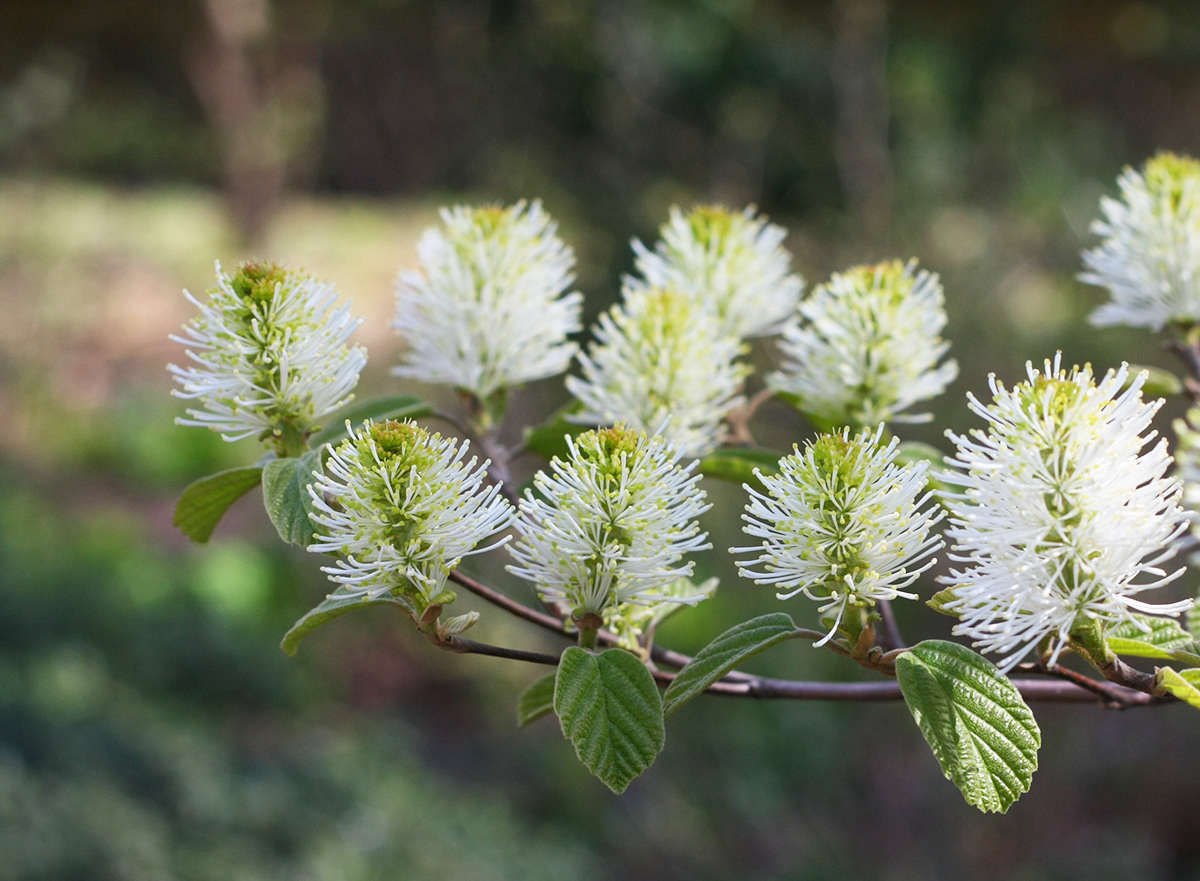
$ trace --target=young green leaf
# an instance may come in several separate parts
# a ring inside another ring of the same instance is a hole
[[[955,599],[954,591],[952,587],[943,589],[937,592],[926,601],[926,605],[935,611],[941,614],[956,618],[959,617],[958,613],[947,608],[946,604]]]
[[[216,525],[234,502],[260,483],[264,469],[257,465],[231,469],[204,477],[186,487],[176,504],[173,522],[186,536],[199,543],[204,543],[209,539]]]
[[[313,482],[312,472],[320,465],[320,449],[313,449],[296,458],[277,459],[267,463],[262,474],[265,508],[283,541],[305,547],[312,543],[314,531],[309,517],[312,501],[306,487]]]
[[[741,623],[727,630],[701,649],[669,685],[664,695],[664,711],[668,716],[701,693],[742,661],[796,634],[796,627],[791,617],[785,613],[771,613]]]
[[[565,737],[573,746],[581,762],[616,794],[623,792],[632,781],[652,764],[666,741],[661,697],[650,672],[636,656],[621,649],[609,649],[597,655],[573,646],[564,651],[556,674],[553,703]]]
[[[747,483],[757,486],[762,486],[754,473],[756,468],[767,474],[775,474],[778,470],[778,461],[784,454],[777,451],[761,448],[728,447],[719,449],[702,458],[699,464],[699,471],[703,475],[740,484]]]
[[[318,605],[305,614],[287,631],[280,644],[283,651],[289,655],[295,655],[301,640],[318,627],[333,619],[359,608],[378,605],[395,605],[411,615],[415,615],[415,610],[403,597],[386,595],[373,599],[361,595],[341,596],[335,593],[328,596]]]
[[[523,727],[543,716],[553,712],[554,708],[553,703],[556,677],[556,673],[550,673],[538,679],[525,689],[518,697],[517,714],[518,726]]]
[[[1196,708],[1200,708],[1200,668],[1194,668],[1177,671],[1171,668],[1159,668],[1156,672],[1156,685],[1159,690],[1168,692],[1180,700]]]
[[[1193,643],[1193,637],[1174,619],[1143,615],[1132,615],[1134,619],[1150,628],[1148,632],[1143,631],[1132,621],[1123,621],[1108,629],[1106,636],[1109,649],[1120,655],[1158,659],[1176,659],[1176,651],[1183,650],[1186,656]]]
[[[369,418],[378,421],[389,419],[419,418],[430,415],[434,409],[431,404],[415,397],[403,396],[388,396],[355,403],[328,417],[324,428],[310,438],[310,443],[313,448],[318,448],[327,443],[333,443],[345,437],[345,423],[348,419],[355,427],[364,420]]]
[[[966,647],[948,641],[926,640],[911,648],[896,659],[896,673],[905,701],[946,776],[960,789],[966,801],[983,811],[1005,812],[1030,786],[1042,737],[1035,719],[1016,687],[988,660]]]

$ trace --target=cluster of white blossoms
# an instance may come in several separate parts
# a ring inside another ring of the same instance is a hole
[[[670,589],[674,581],[692,574],[693,562],[681,562],[684,555],[710,548],[695,519],[709,507],[693,465],[679,466],[679,452],[659,438],[619,426],[567,438],[569,453],[566,459],[553,458],[549,472],[539,472],[534,479],[535,492],[529,490],[521,501],[516,529],[519,539],[507,548],[517,564],[507,567],[512,573],[533,583],[542,599],[578,617],[590,614],[605,617],[611,607],[628,603],[650,605],[664,602],[693,603],[703,599],[703,593],[676,595]]]
[[[804,281],[790,270],[790,255],[782,245],[787,231],[756,215],[753,206],[738,214],[717,206],[699,206],[686,213],[673,206],[668,222],[660,228],[660,239],[652,251],[636,239],[632,243],[642,281],[631,279],[629,283],[676,290],[694,299],[715,314],[722,333],[739,339],[776,334],[793,315]]]
[[[777,596],[784,600],[800,594],[819,602],[821,615],[832,619],[832,626],[824,641],[833,638],[849,608],[870,608],[879,600],[916,597],[904,590],[936,562],[931,556],[942,543],[929,529],[944,516],[927,491],[928,462],[897,464],[898,439],[883,444],[883,426],[852,435],[847,427],[839,433],[823,435],[780,461],[778,475],[757,473],[767,492],[746,485],[750,498],[743,516],[745,533],[763,541],[758,545],[731,549],[731,553],[756,553],[738,568],[742,576],[779,589]]]
[[[943,292],[937,275],[916,268],[916,262],[891,261],[872,266],[860,266],[833,275],[828,282],[817,287],[799,306],[800,321],[785,328],[779,344],[784,361],[782,369],[768,377],[770,387],[794,397],[797,407],[825,426],[873,426],[881,422],[914,422],[928,420],[928,414],[905,414],[913,404],[939,395],[957,375],[957,363],[952,359],[938,365],[949,345],[939,336],[946,323]]]
[[[339,587],[336,595],[374,598],[389,594],[409,599],[418,614],[444,591],[447,575],[464,556],[489,550],[508,539],[477,549],[481,541],[510,526],[516,513],[500,493],[500,484],[483,485],[488,462],[463,461],[469,445],[431,433],[409,421],[374,422],[368,420],[356,429],[348,425],[349,436],[330,451],[325,466],[309,489],[316,535],[308,551],[338,554],[336,563],[322,569]]]
[[[556,236],[556,225],[538,203],[519,202],[509,207],[459,207],[441,210],[442,227],[425,230],[418,247],[420,271],[400,273],[396,286],[396,311],[393,325],[408,345],[403,363],[393,370],[398,375],[426,382],[454,385],[482,400],[502,389],[566,371],[577,347],[566,336],[580,329],[581,293],[563,294],[573,282],[574,253]]]
[[[204,304],[185,290],[185,295],[200,311],[184,327],[184,335],[170,338],[187,346],[188,366],[167,365],[179,387],[172,392],[178,397],[198,400],[202,408],[187,410],[188,417],[175,420],[180,424],[212,428],[229,442],[256,435],[275,444],[280,453],[295,452],[323,418],[349,401],[367,357],[364,347],[349,347],[346,342],[360,323],[345,306],[338,307],[335,287],[272,263],[245,263],[230,277],[216,264],[217,284]]]
[[[961,492],[945,494],[950,511],[951,560],[964,565],[941,579],[953,594],[943,607],[961,619],[954,632],[970,637],[978,648],[1005,655],[1000,666],[1009,670],[1030,649],[1046,641],[1052,665],[1074,630],[1130,618],[1130,610],[1175,615],[1191,606],[1189,601],[1152,606],[1133,597],[1174,580],[1183,570],[1168,573],[1160,567],[1174,554],[1172,543],[1188,526],[1180,505],[1181,483],[1166,473],[1171,463],[1165,439],[1147,449],[1156,434],[1148,428],[1162,401],[1144,402],[1140,393],[1146,374],[1129,377],[1127,367],[1108,372],[1097,386],[1089,366],[1063,371],[1059,354],[1040,371],[1028,364],[1028,379],[1010,389],[991,376],[992,403],[986,404],[969,395],[970,408],[987,422],[987,431],[973,430],[968,437],[947,433],[958,449],[943,480],[961,487]]]
[[[584,378],[567,377],[567,389],[582,403],[582,410],[569,417],[573,422],[592,425],[624,424],[642,431],[658,433],[686,456],[701,457],[718,447],[725,436],[724,416],[745,401],[738,391],[750,368],[736,361],[744,348],[736,338],[722,334],[715,316],[692,298],[668,288],[626,288],[623,301],[600,318],[589,353],[578,356]]]
[[[1104,239],[1099,246],[1082,254],[1086,271],[1080,275],[1081,280],[1109,289],[1112,300],[1094,311],[1091,320],[1096,325],[1123,324],[1161,330],[1168,322],[1200,322],[1200,160],[1162,152],[1148,161],[1140,172],[1127,167],[1118,180],[1121,199],[1105,197],[1101,202],[1102,219],[1093,222],[1091,230]]]

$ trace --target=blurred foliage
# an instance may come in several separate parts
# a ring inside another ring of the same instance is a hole
[[[170,525],[172,497],[195,476],[257,459],[252,442],[229,446],[205,431],[177,428],[163,364],[182,355],[167,338],[189,314],[179,288],[202,292],[212,280],[211,260],[270,254],[335,281],[353,300],[371,356],[362,391],[446,395],[394,384],[390,282],[441,200],[541,196],[581,255],[580,282],[593,316],[615,295],[620,273],[631,270],[628,236],[651,237],[672,201],[755,201],[792,232],[789,244],[810,285],[848,263],[915,255],[944,279],[953,353],[963,368],[932,423],[904,434],[943,447],[942,428],[972,425],[961,395],[1062,347],[1068,361],[1171,363],[1150,335],[1085,324],[1100,295],[1073,280],[1097,201],[1121,167],[1160,147],[1200,153],[1200,78],[1200,22],[1191,3],[897,4],[886,10],[887,219],[875,235],[846,191],[837,132],[844,111],[832,65],[839,39],[833,5],[756,2],[302,2],[278,4],[260,55],[290,59],[320,82],[320,118],[288,175],[292,189],[249,254],[217,195],[223,144],[189,80],[187,59],[206,45],[203,5],[96,4],[5,3],[0,58],[0,390],[0,879],[483,878],[837,878],[1188,879],[1200,872],[1200,776],[1188,714],[1034,706],[1047,741],[1031,793],[1003,818],[977,817],[942,778],[903,707],[697,700],[671,719],[665,753],[621,801],[582,773],[552,720],[516,730],[514,697],[542,671],[483,658],[439,655],[384,613],[346,616],[285,659],[278,638],[326,590],[313,559],[280,547],[255,495],[238,502],[207,547],[191,547]],[[716,598],[664,625],[663,642],[693,650],[738,619],[780,608],[715,555],[698,568],[724,581]],[[785,676],[857,677],[841,662],[792,643],[748,665]],[[717,507],[706,524],[718,549],[739,544],[737,487],[708,481]],[[786,450],[808,430],[784,405],[763,409],[758,442]],[[558,643],[485,609],[481,638],[551,649]],[[564,399],[551,381],[521,393],[511,433]],[[944,635],[945,620],[911,603],[898,609],[907,631]],[[772,348],[757,344],[756,364],[771,366]]]

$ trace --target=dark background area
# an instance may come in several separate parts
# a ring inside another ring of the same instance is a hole
[[[962,394],[1062,349],[1068,362],[1172,364],[1157,339],[1135,330],[1093,330],[1085,317],[1103,298],[1074,279],[1098,201],[1121,169],[1162,148],[1200,154],[1200,15],[1194,3],[556,2],[117,2],[0,4],[0,707],[0,879],[825,879],[1198,879],[1200,871],[1200,777],[1195,716],[1181,706],[1117,714],[1090,707],[1035,706],[1046,741],[1032,791],[1004,817],[977,815],[942,777],[903,706],[698,701],[672,719],[665,754],[620,800],[580,770],[552,720],[515,730],[514,696],[541,672],[498,660],[438,654],[385,612],[341,618],[288,659],[276,647],[285,628],[328,590],[312,557],[282,549],[253,496],[238,505],[207,547],[189,546],[169,523],[174,496],[195,476],[258,458],[256,449],[171,424],[182,409],[162,368],[182,352],[166,339],[190,313],[178,290],[207,288],[213,262],[270,255],[335,281],[367,321],[360,333],[372,356],[360,392],[441,394],[389,378],[399,345],[387,328],[394,271],[413,264],[415,239],[443,202],[541,198],[577,251],[589,317],[605,308],[631,264],[629,236],[651,239],[672,204],[753,202],[790,230],[789,246],[810,286],[849,263],[914,256],[943,277],[959,379],[910,437],[944,445],[942,429],[972,426]],[[778,607],[770,592],[738,580],[720,553],[700,566],[723,577],[719,597],[664,627],[663,642],[693,650],[734,621]],[[785,676],[856,679],[859,671],[791,643],[760,659],[754,668]],[[718,549],[738,543],[739,489],[717,484],[707,526]],[[510,434],[564,397],[560,381],[544,381],[517,396]],[[801,420],[774,403],[763,410],[759,438],[784,448],[809,432]],[[556,643],[483,608],[482,639],[549,649]],[[946,621],[912,603],[899,610],[907,635],[946,635]],[[504,560],[493,556],[468,567],[491,578]],[[812,611],[800,598],[787,605],[799,622]],[[774,350],[762,342],[753,357],[767,368]],[[493,581],[528,599],[506,575]]]

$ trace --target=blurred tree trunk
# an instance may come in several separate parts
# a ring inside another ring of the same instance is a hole
[[[307,157],[323,116],[322,87],[311,44],[293,44],[284,48],[272,26],[269,0],[204,0],[208,31],[185,51],[185,68],[220,144],[225,200],[237,230],[246,244],[260,242],[280,201],[289,173]]]
[[[886,240],[891,221],[891,172],[888,141],[889,115],[886,67],[887,47],[887,8],[884,0],[836,0],[834,7],[834,40],[831,64],[831,74],[837,107],[834,141],[835,157],[850,211],[866,241],[882,244]]]

